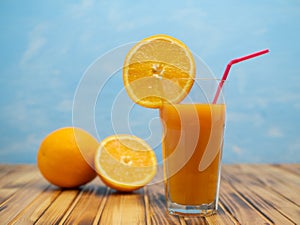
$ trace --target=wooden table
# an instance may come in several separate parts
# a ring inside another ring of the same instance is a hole
[[[260,165],[223,165],[219,209],[218,214],[205,218],[171,216],[166,213],[164,193],[162,181],[129,194],[119,193],[104,186],[98,178],[81,188],[72,190],[62,190],[51,185],[41,177],[35,165],[0,165],[0,224],[84,224],[99,224],[110,225],[127,224],[131,225],[136,224],[216,224],[300,224],[300,164]]]

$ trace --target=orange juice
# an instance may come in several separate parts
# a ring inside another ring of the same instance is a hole
[[[160,117],[164,128],[163,147],[164,167],[166,187],[167,192],[165,196],[172,202],[183,205],[194,205],[209,204],[215,201],[217,195],[219,178],[220,164],[222,152],[223,138],[225,119],[225,104],[164,104],[160,111]]]

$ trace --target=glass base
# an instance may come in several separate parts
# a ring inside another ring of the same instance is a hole
[[[209,204],[195,205],[183,205],[175,203],[171,203],[169,202],[167,203],[167,207],[169,214],[173,215],[190,216],[196,216],[201,217],[210,216],[216,213],[217,211],[217,205],[215,201]]]

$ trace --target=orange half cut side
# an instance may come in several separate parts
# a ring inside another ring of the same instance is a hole
[[[192,54],[188,47],[182,42],[170,36],[159,34],[144,39],[137,43],[128,53],[125,60],[123,70],[123,80],[125,88],[130,98],[139,105],[150,108],[160,108],[164,100],[172,103],[178,103],[187,96],[193,84],[193,80],[196,71],[194,59]]]
[[[155,153],[149,145],[143,140],[135,136],[123,134],[124,135],[113,135],[106,138],[102,141],[96,153],[95,160],[95,168],[100,178],[107,186],[120,191],[132,191],[141,188],[151,181],[155,175],[157,170],[157,162]]]

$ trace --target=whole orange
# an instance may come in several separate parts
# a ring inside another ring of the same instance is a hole
[[[91,181],[96,177],[96,173],[93,168],[94,166],[94,158],[95,152],[99,144],[97,140],[89,133],[79,128],[73,127],[65,127],[54,131],[44,138],[40,146],[37,156],[37,165],[42,175],[51,183],[57,186],[65,188],[71,188],[83,185]]]

